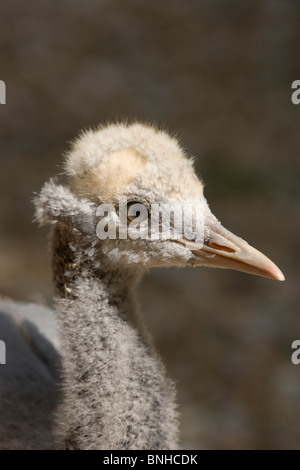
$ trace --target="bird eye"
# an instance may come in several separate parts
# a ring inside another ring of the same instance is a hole
[[[138,201],[133,201],[127,204],[127,220],[130,222],[136,221],[134,222],[139,223],[146,221],[148,217],[148,211],[146,206]]]

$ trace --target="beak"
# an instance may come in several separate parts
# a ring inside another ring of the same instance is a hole
[[[193,264],[205,266],[232,269],[269,278],[281,281],[286,280],[280,269],[268,258],[260,252],[251,246],[245,241],[224,228],[213,216],[206,224],[205,231],[208,235],[202,247],[191,241],[183,240],[179,241],[193,252],[196,258]]]

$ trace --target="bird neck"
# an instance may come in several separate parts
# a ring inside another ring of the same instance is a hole
[[[166,377],[165,370],[140,319],[135,300],[135,291],[140,275],[133,270],[112,268],[102,260],[94,265],[90,257],[85,256],[87,248],[70,229],[58,225],[54,231],[52,239],[53,272],[55,289],[57,297],[57,311],[62,343],[63,367],[63,396],[58,413],[56,434],[59,447],[71,449],[176,449],[177,435],[177,423],[173,385]]]

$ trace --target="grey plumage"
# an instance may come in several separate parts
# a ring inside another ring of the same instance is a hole
[[[140,278],[140,270],[135,266],[115,266],[105,258],[101,250],[91,250],[91,246],[100,245],[94,230],[90,231],[95,207],[87,204],[85,212],[76,210],[74,198],[70,197],[66,189],[60,191],[67,197],[57,199],[58,188],[53,183],[45,186],[38,203],[39,219],[49,220],[55,214],[64,221],[55,226],[52,236],[53,269],[57,300],[56,308],[61,331],[65,331],[62,337],[64,381],[63,386],[63,399],[58,411],[56,432],[59,448],[76,449],[167,449],[177,447],[177,418],[174,402],[174,387],[166,377],[164,368],[140,319],[133,290]],[[43,213],[42,199],[46,193],[47,207]],[[78,200],[78,207],[82,208],[82,202]],[[64,214],[73,214],[70,219]],[[85,224],[81,223],[84,215]]]
[[[211,212],[203,195],[203,185],[196,177],[192,165],[176,141],[163,132],[139,124],[127,125],[120,124],[102,128],[82,134],[66,157],[65,165],[69,185],[63,186],[53,181],[47,182],[35,200],[36,218],[39,223],[52,225],[51,246],[55,306],[60,342],[56,336],[56,321],[51,311],[43,307],[18,305],[8,302],[0,303],[0,308],[7,314],[0,316],[0,328],[15,355],[15,364],[7,363],[6,373],[0,373],[0,402],[7,405],[0,427],[3,448],[119,449],[175,449],[178,445],[178,422],[174,385],[166,376],[164,367],[141,318],[135,295],[136,286],[144,273],[153,266],[206,266],[229,267],[282,280],[284,276],[273,263],[242,240],[224,229]],[[118,196],[125,196],[132,201],[141,200],[146,206],[158,202],[183,204],[196,202],[203,225],[203,245],[193,241],[166,239],[99,239],[96,234],[97,216],[97,205],[102,202],[116,204]],[[22,424],[14,416],[14,409],[18,409]],[[43,409],[39,403],[48,404]]]
[[[59,398],[60,366],[59,341],[56,329],[56,321],[54,313],[49,309],[41,305],[18,303],[7,300],[0,299],[0,337],[5,342],[7,351],[6,365],[0,366],[0,449],[50,449],[54,448],[53,423],[53,417]]]

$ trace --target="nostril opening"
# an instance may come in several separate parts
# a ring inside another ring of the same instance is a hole
[[[235,251],[235,250],[227,246],[220,245],[216,243],[208,243],[208,247],[209,246],[219,251],[224,251],[230,253],[234,253]]]

